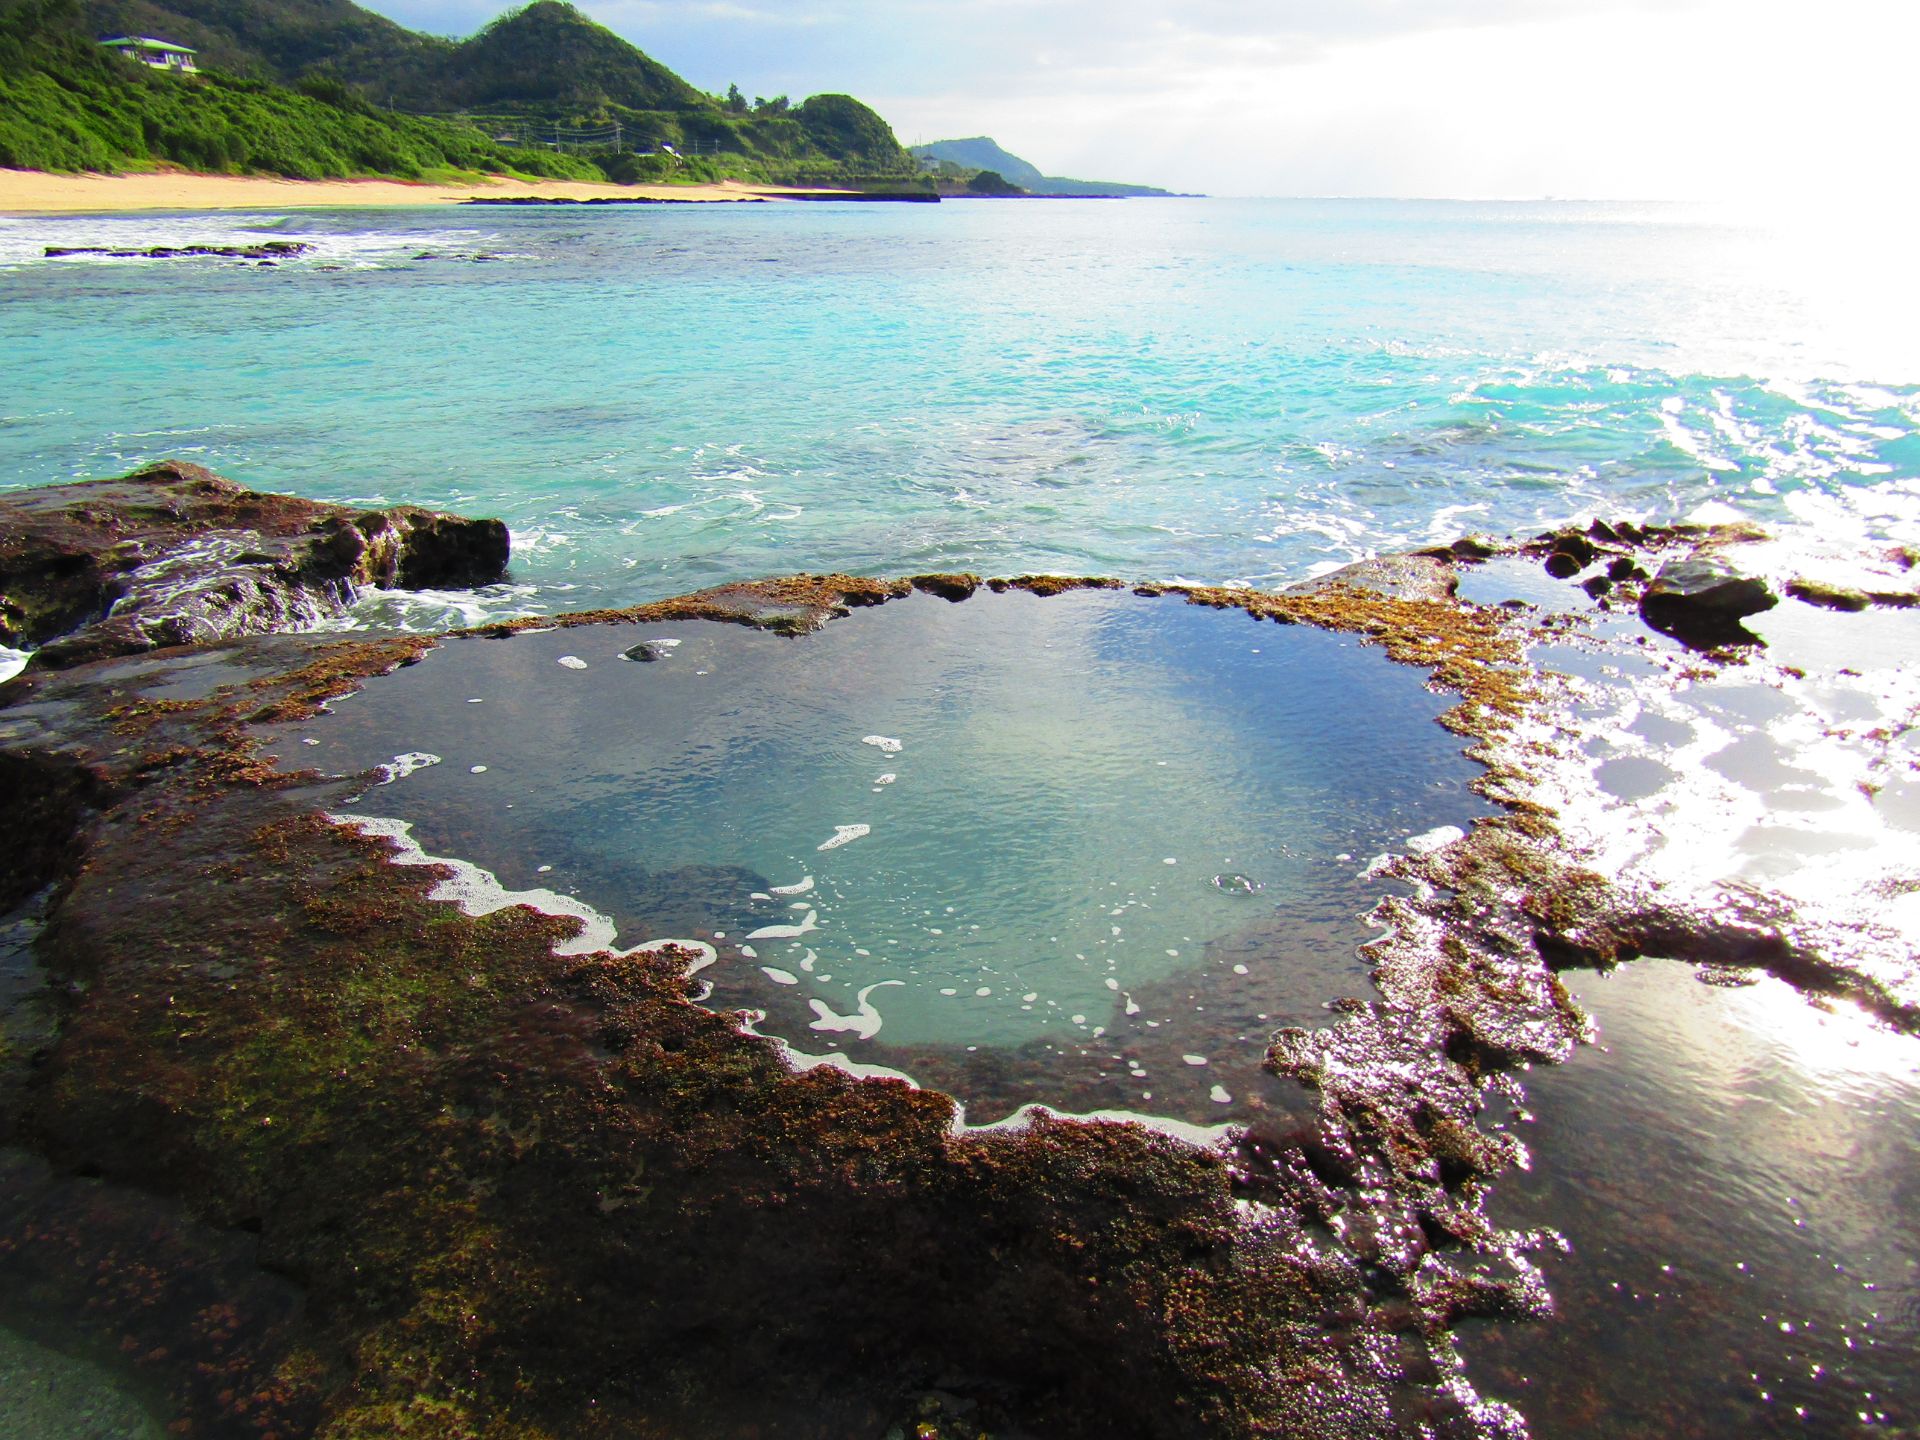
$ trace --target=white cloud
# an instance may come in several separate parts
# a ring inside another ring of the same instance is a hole
[[[1052,90],[1010,79],[969,92],[887,94],[880,104],[902,134],[984,130],[1050,172],[1139,180],[1219,193],[1766,198],[1825,205],[1887,200],[1911,161],[1902,60],[1920,39],[1920,15],[1903,6],[1842,1],[1814,25],[1798,7],[1750,3],[1691,6],[1673,13],[1621,12],[1417,32],[1331,43],[1307,62],[1276,64],[1241,42],[1212,55],[1188,43],[1169,47],[1155,66],[1078,66],[1051,74]]]
[[[847,90],[875,105],[906,141],[987,133],[1049,173],[1138,181],[1216,193],[1777,197],[1828,206],[1890,195],[1912,160],[1903,57],[1917,53],[1920,9],[1903,0],[1829,0],[1817,9],[1782,0],[1098,0],[591,0],[582,8],[709,90],[737,81],[750,95]],[[407,22],[409,8],[464,0],[384,0],[380,8]]]

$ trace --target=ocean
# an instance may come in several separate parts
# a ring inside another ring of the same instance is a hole
[[[515,533],[514,590],[490,597],[506,610],[632,603],[733,579],[797,570],[1054,572],[1274,586],[1374,553],[1479,532],[1527,532],[1585,516],[1749,518],[1908,542],[1920,538],[1920,308],[1906,262],[1852,236],[1675,207],[1583,204],[1157,200],[1012,204],[486,208],[0,220],[0,488],[115,474],[161,456],[194,460],[252,486],[336,500],[419,503],[505,517]],[[309,240],[313,253],[270,269],[218,260],[43,259],[43,246],[203,243],[267,238]]]

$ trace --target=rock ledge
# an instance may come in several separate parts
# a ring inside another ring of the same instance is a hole
[[[363,587],[443,588],[489,583],[503,576],[509,553],[509,532],[498,519],[473,520],[413,507],[363,511],[286,496],[254,493],[197,465],[167,461],[120,478],[0,494],[0,644],[39,648],[31,664],[49,669],[162,647],[279,631],[310,630],[342,615]]]

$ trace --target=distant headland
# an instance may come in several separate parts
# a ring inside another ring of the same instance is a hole
[[[1167,197],[1177,193],[1151,186],[1044,175],[1034,164],[1005,150],[995,140],[983,136],[914,145],[910,151],[944,195],[1029,196],[1052,198],[1078,198]]]

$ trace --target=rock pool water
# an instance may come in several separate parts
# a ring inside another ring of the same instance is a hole
[[[408,820],[426,852],[472,860],[509,885],[570,892],[615,920],[623,941],[684,934],[720,941],[710,1004],[766,1011],[763,1027],[807,1054],[845,1054],[950,1089],[984,1122],[1033,1099],[1077,1110],[1120,1108],[1202,1122],[1234,1118],[1278,1085],[1257,1068],[1271,1028],[1323,1020],[1325,1001],[1366,991],[1362,917],[1385,888],[1365,873],[1372,857],[1484,812],[1459,740],[1434,723],[1448,701],[1356,639],[1158,598],[1088,590],[1045,599],[1015,591],[954,604],[919,593],[794,639],[715,622],[600,626],[451,643],[277,742],[283,759],[341,773],[409,756],[404,773],[351,808]]]
[[[1909,1220],[1920,1206],[1920,1039],[1890,1034],[1846,1006],[1821,1012],[1781,982],[1764,977],[1736,988],[1698,983],[1690,966],[1647,960],[1605,976],[1582,973],[1567,979],[1599,1024],[1600,1045],[1528,1078],[1524,1134],[1539,1150],[1534,1168],[1502,1178],[1492,1210],[1505,1224],[1554,1224],[1570,1238],[1570,1252],[1544,1261],[1559,1315],[1549,1323],[1463,1333],[1471,1371],[1488,1391],[1519,1403],[1541,1437],[1883,1436],[1912,1434],[1920,1420],[1920,1240]]]

